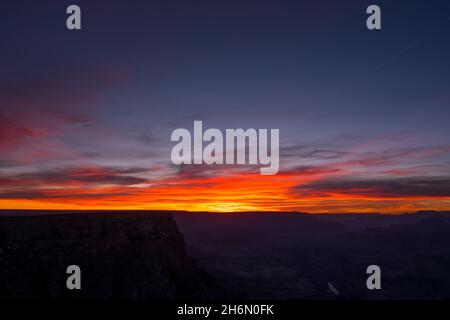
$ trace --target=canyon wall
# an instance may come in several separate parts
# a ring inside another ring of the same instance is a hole
[[[59,299],[130,300],[194,298],[205,299],[222,297],[221,290],[210,276],[198,266],[196,262],[186,255],[184,240],[171,214],[163,212],[129,212],[123,213],[111,212],[55,213],[9,214],[4,212],[0,217],[0,299]],[[65,283],[70,275],[65,272],[69,265],[78,265],[81,269],[82,290],[68,290]]]

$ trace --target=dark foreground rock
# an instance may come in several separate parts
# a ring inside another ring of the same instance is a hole
[[[207,299],[223,297],[220,289],[211,277],[197,265],[195,261],[186,255],[184,240],[171,214],[167,213],[144,212],[108,213],[104,212],[51,214],[41,213],[36,215],[20,214],[9,215],[4,213],[0,217],[0,299],[79,299],[112,300],[176,299],[189,298]],[[77,265],[81,268],[82,290],[68,290],[66,286],[67,277],[66,270],[69,265]]]

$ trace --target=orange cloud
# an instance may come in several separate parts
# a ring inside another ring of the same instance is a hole
[[[23,181],[42,181],[41,186],[30,189],[22,187],[17,179],[6,182],[10,193],[0,193],[0,207],[12,209],[138,209],[228,212],[239,211],[305,211],[313,213],[318,212],[387,212],[391,213],[430,209],[447,211],[450,207],[450,193],[443,191],[447,182],[443,182],[440,191],[436,189],[436,193],[410,190],[394,192],[396,187],[385,183],[368,182],[340,183],[330,183],[331,179],[340,171],[332,168],[318,168],[301,167],[273,176],[262,176],[256,173],[221,171],[221,175],[199,176],[193,174],[176,176],[171,178],[155,180],[147,180],[133,175],[141,173],[140,169],[115,169],[95,168],[81,169],[64,172],[65,178],[55,173],[22,177],[29,179]],[[403,188],[425,183],[424,181],[413,181],[412,185],[404,183]]]

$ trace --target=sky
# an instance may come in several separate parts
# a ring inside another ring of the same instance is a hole
[[[450,13],[450,1],[330,1],[231,0],[203,1],[18,1],[2,1],[0,8],[0,209],[149,209],[229,212],[236,211],[370,212],[396,213],[423,210],[450,210]],[[255,166],[213,165],[174,165],[171,161],[171,132],[178,128],[193,129],[193,120],[202,120],[204,128],[280,128],[280,173],[262,177]],[[382,30],[371,31],[366,28],[366,8],[371,4],[379,4],[382,14]],[[66,6],[79,4],[82,14],[82,30],[70,31],[66,28]]]

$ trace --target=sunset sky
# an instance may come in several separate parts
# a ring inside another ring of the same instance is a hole
[[[393,213],[432,209],[450,211],[450,1],[415,1],[279,1],[250,0],[186,1],[55,1],[11,1],[0,6],[0,209],[155,209],[205,211],[386,212]],[[170,157],[172,131],[178,128],[193,129],[193,120],[202,120],[205,128],[280,128],[280,172],[273,176],[260,176],[258,166],[212,165],[172,165]],[[382,31],[369,31],[366,27],[366,7],[376,2],[382,9]],[[77,3],[82,9],[82,31],[66,30],[66,6]]]

